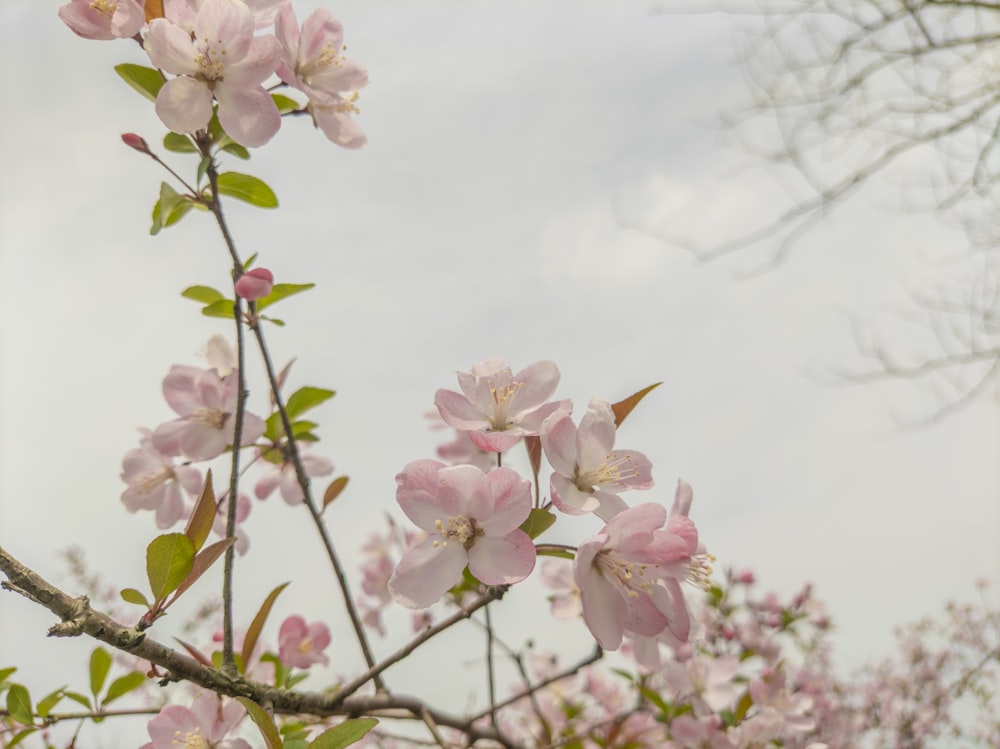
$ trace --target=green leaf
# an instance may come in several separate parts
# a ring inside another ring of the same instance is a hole
[[[10,739],[9,742],[4,745],[7,749],[13,749],[20,744],[23,740],[40,729],[32,726],[25,729],[19,732]]]
[[[221,150],[244,160],[249,160],[250,156],[250,152],[243,146],[234,142],[230,142],[222,146]]]
[[[11,718],[20,723],[28,725],[33,724],[34,718],[29,690],[21,684],[13,684],[8,690],[6,698],[6,702],[7,710]]]
[[[144,684],[146,680],[146,675],[141,672],[134,672],[124,675],[114,680],[109,687],[101,704],[105,706],[109,704],[113,701],[138,688]]]
[[[163,144],[166,149],[173,152],[186,153],[197,152],[197,149],[188,136],[179,133],[169,132],[164,137]]]
[[[271,323],[279,327],[284,327],[285,323],[283,320],[263,315],[258,316],[260,319]]]
[[[234,313],[233,309],[235,301],[227,299],[222,299],[205,306],[202,310],[202,314],[207,316],[234,319]]]
[[[224,295],[219,291],[211,287],[200,285],[187,287],[181,294],[181,296],[207,305],[215,302],[224,299]]]
[[[280,413],[276,411],[265,420],[265,427],[264,438],[273,443],[279,440],[283,431]]]
[[[325,389],[306,386],[299,389],[289,397],[286,406],[286,413],[291,421],[306,411],[317,406],[335,395],[335,391]]]
[[[302,105],[292,98],[280,94],[272,93],[271,96],[280,113],[283,114],[302,109]]]
[[[324,509],[338,497],[346,487],[349,481],[349,477],[345,476],[341,476],[333,480],[324,493],[322,507]]]
[[[529,535],[532,539],[536,538],[555,523],[557,518],[553,513],[548,510],[540,508],[533,508],[530,513],[529,516],[519,528]]]
[[[159,92],[165,81],[160,72],[153,68],[127,63],[121,63],[114,68],[120,77],[130,86],[151,101],[155,101]]]
[[[244,271],[249,270],[253,264],[256,260],[259,254],[258,252],[252,253],[243,264]]]
[[[133,588],[127,588],[120,591],[121,598],[127,602],[138,605],[142,605],[149,609],[153,607],[147,600],[143,593]]]
[[[734,715],[734,719],[738,722],[743,720],[753,704],[753,700],[748,690],[743,694],[738,703]]]
[[[659,382],[651,385],[612,405],[612,409],[615,417],[615,424],[617,428],[635,407],[646,395],[657,387],[663,383]]]
[[[66,691],[64,695],[67,698],[79,704],[89,710],[92,710],[92,704],[90,699],[86,695],[71,691]]]
[[[244,697],[235,697],[246,709],[249,716],[258,727],[265,741],[267,749],[282,749],[282,742],[276,726],[270,715],[256,703],[248,698]]]
[[[342,749],[361,740],[379,721],[373,718],[364,718],[346,721],[320,734],[309,745],[309,749]]]
[[[9,667],[7,668],[0,669],[0,683],[4,682],[7,678],[17,671],[17,667]]]
[[[246,633],[242,650],[241,655],[244,662],[248,662],[272,607],[277,597],[289,583],[289,581],[278,586],[271,591],[265,600],[252,622]]]
[[[258,312],[283,299],[310,289],[314,287],[315,283],[297,284],[293,284],[283,283],[274,285],[270,294],[256,301],[256,305]],[[276,319],[271,322],[280,323]]]
[[[162,600],[182,583],[191,571],[195,555],[194,547],[190,539],[182,533],[172,533],[159,536],[152,541],[147,548],[147,573],[152,594],[156,602]]]
[[[278,204],[277,197],[271,188],[259,178],[236,172],[226,172],[218,176],[218,189],[221,194],[230,196],[259,207],[268,208],[276,208]]]
[[[112,663],[112,659],[109,653],[101,647],[98,647],[92,652],[89,666],[90,688],[92,694],[96,697],[102,690]]]
[[[299,420],[292,424],[292,434],[297,437],[300,435],[305,434],[310,432],[318,426],[318,423],[305,420]]]
[[[213,162],[212,157],[203,157],[199,162],[196,172],[196,184],[200,186],[209,167]]]
[[[44,718],[48,716],[51,711],[65,696],[65,686],[52,692],[39,700],[37,704],[36,709],[38,716]]]
[[[161,182],[160,197],[153,209],[153,223],[149,232],[155,236],[161,229],[176,223],[194,206],[189,197],[178,193],[167,182]]]
[[[191,542],[196,552],[201,549],[213,526],[217,508],[212,482],[212,474],[210,468],[206,474],[204,485],[198,501],[190,516],[184,532]]]

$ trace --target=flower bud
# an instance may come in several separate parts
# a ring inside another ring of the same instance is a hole
[[[142,153],[150,153],[147,142],[140,136],[134,133],[126,133],[121,135],[123,142],[130,147]]]
[[[249,301],[253,301],[266,296],[271,292],[273,285],[273,275],[269,270],[262,268],[254,268],[243,274],[235,283],[235,291],[238,296]]]

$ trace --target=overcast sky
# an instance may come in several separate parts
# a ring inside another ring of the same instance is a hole
[[[332,533],[353,567],[361,538],[395,508],[393,476],[410,460],[432,456],[436,440],[423,419],[437,388],[455,388],[455,372],[497,356],[515,368],[552,358],[563,372],[559,396],[573,399],[579,416],[592,395],[615,401],[657,380],[664,383],[621,428],[619,444],[648,454],[658,487],[626,499],[669,503],[678,476],[695,487],[693,517],[720,566],[753,567],[762,585],[789,594],[809,580],[831,607],[841,661],[849,667],[889,652],[892,626],[938,611],[948,597],[970,598],[975,577],[997,578],[997,406],[988,399],[927,430],[898,430],[891,414],[925,415],[929,398],[914,387],[831,387],[815,375],[858,363],[848,319],[876,326],[929,271],[925,261],[960,246],[962,235],[930,218],[892,214],[892,188],[871,190],[804,239],[787,265],[759,278],[736,282],[732,273],[759,262],[767,247],[701,267],[684,252],[618,225],[615,201],[631,216],[711,243],[786,207],[787,196],[763,169],[731,173],[746,158],[722,148],[713,121],[744,96],[727,18],[656,16],[644,2],[352,2],[327,6],[344,22],[349,53],[371,71],[358,119],[371,143],[355,153],[333,147],[304,117],[285,122],[279,135],[249,162],[224,165],[263,177],[278,193],[281,209],[270,212],[229,204],[229,218],[244,257],[255,251],[281,282],[315,281],[317,289],[274,309],[289,325],[268,331],[276,360],[298,357],[291,384],[331,387],[339,394],[318,412],[323,450],[353,482],[331,513]],[[57,2],[17,0],[0,5],[0,47],[6,84],[0,134],[0,293],[2,337],[0,544],[51,579],[66,579],[56,551],[79,543],[94,568],[120,586],[142,587],[144,546],[156,532],[150,515],[127,515],[121,504],[121,457],[136,444],[136,426],[154,427],[173,416],[159,392],[171,364],[201,364],[195,354],[214,333],[232,334],[227,322],[205,318],[178,292],[194,283],[225,287],[228,259],[209,218],[197,214],[154,238],[148,235],[150,211],[164,173],[118,140],[121,132],[138,132],[157,145],[164,131],[150,105],[116,78],[113,64],[144,61],[134,44],[79,40],[56,18]],[[238,583],[247,620],[271,586],[294,578],[280,611],[336,621],[338,604],[306,517],[274,499],[256,505],[247,525],[253,546]],[[47,613],[11,595],[0,595],[0,666],[18,665],[24,681],[39,689],[81,679],[89,644],[46,642]],[[252,408],[266,409],[259,369],[251,365]],[[60,676],[35,676],[53,660],[72,665]],[[344,671],[357,665],[344,634]],[[194,165],[177,156],[170,162],[190,174]]]

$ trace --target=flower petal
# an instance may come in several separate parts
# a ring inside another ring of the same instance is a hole
[[[438,601],[450,588],[461,580],[462,571],[468,562],[468,555],[462,545],[457,543],[443,544],[433,539],[429,539],[405,552],[388,583],[389,592],[397,602],[406,607],[416,609],[429,607]]]
[[[513,584],[526,578],[534,568],[536,557],[536,550],[530,537],[522,531],[516,530],[502,538],[490,537],[478,537],[468,553],[468,561],[470,572],[483,583],[490,585]]]

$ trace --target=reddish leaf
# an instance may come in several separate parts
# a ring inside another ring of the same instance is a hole
[[[174,639],[182,646],[183,646],[192,657],[200,663],[210,668],[215,668],[211,660],[193,646],[186,642],[176,637]]]
[[[537,484],[541,461],[542,449],[540,437],[536,436],[526,436],[524,440],[533,474],[534,482]]]
[[[237,538],[227,538],[210,545],[197,554],[194,560],[191,571],[175,592],[173,599],[177,598],[195,583],[228,548],[237,542]]]
[[[278,392],[283,388],[289,374],[290,370],[296,359],[292,358],[285,366],[277,376],[276,379]],[[273,391],[270,394],[271,405],[272,409],[276,407],[275,395]]]
[[[251,655],[275,600],[277,597],[289,583],[289,581],[278,586],[268,595],[257,614],[253,620],[246,634],[241,655],[243,664],[248,663]]]
[[[349,480],[348,476],[342,476],[337,478],[329,485],[324,493],[323,500],[323,509],[337,498],[348,484]]]
[[[616,427],[620,425],[639,402],[650,392],[657,387],[663,382],[657,382],[612,405],[612,409],[615,416],[615,421]]]
[[[205,482],[199,499],[190,517],[185,530],[185,534],[191,541],[196,551],[200,550],[212,528],[216,512],[216,501],[212,484],[212,473],[210,468],[206,474]]]

